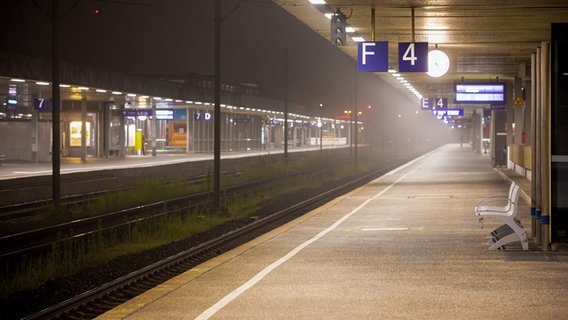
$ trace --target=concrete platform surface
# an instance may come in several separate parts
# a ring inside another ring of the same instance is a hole
[[[508,193],[508,182],[493,170],[487,157],[471,154],[470,149],[460,149],[458,145],[446,145],[352,192],[333,201],[286,225],[197,267],[101,315],[99,319],[412,319],[565,319],[568,314],[568,254],[564,252],[543,252],[531,243],[531,250],[523,251],[518,243],[497,251],[486,250],[487,234],[498,225],[498,221],[486,221],[482,230],[473,212],[473,206],[482,197]],[[526,229],[530,230],[529,206],[522,202],[519,215]]]

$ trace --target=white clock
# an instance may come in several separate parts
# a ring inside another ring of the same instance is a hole
[[[450,65],[450,61],[447,55],[443,51],[437,50],[433,50],[428,52],[428,70],[427,74],[432,77],[440,77],[447,73]]]

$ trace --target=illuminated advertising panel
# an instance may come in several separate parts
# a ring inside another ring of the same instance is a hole
[[[157,121],[158,120],[173,120],[174,118],[174,110],[172,109],[156,109],[155,112]]]
[[[69,145],[72,147],[80,147],[82,139],[82,121],[71,121],[70,124]],[[91,140],[90,136],[91,130],[91,122],[85,122],[86,129],[85,132],[86,135],[85,140],[86,146],[89,147],[91,146]]]
[[[505,105],[506,99],[505,83],[455,83],[455,103],[474,103],[497,104]]]

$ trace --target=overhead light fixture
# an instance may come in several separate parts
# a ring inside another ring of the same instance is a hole
[[[310,3],[316,5],[322,5],[327,3],[323,0],[309,0]]]
[[[427,74],[432,77],[440,77],[447,73],[450,65],[450,61],[446,53],[440,50],[438,50],[436,45],[436,50],[431,50],[428,54],[428,70]]]
[[[352,40],[356,42],[364,42],[365,40],[364,38],[359,36],[354,36],[356,37],[352,37]]]

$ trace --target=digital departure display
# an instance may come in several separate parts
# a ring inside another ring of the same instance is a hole
[[[455,103],[476,103],[499,104],[505,104],[506,100],[506,96],[505,83],[455,83]]]

